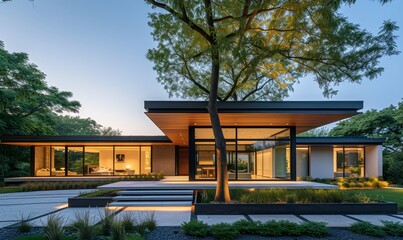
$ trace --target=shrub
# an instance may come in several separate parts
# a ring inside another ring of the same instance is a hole
[[[257,235],[258,234],[262,236],[270,236],[275,237],[280,236],[283,234],[282,229],[279,223],[273,220],[260,224],[258,227],[257,231]]]
[[[242,234],[256,234],[256,233],[258,229],[261,224],[261,222],[254,222],[250,221],[243,219],[245,220],[240,220],[234,223],[233,224],[236,229]]]
[[[354,182],[350,182],[349,185],[350,188],[353,188],[357,186],[358,185]]]
[[[24,214],[21,214],[20,219],[18,223],[18,230],[20,233],[24,233],[28,232],[32,229],[32,225],[29,221],[29,220],[31,217],[31,215],[29,214],[25,216]]]
[[[386,234],[382,227],[372,224],[368,222],[359,222],[352,224],[348,229],[353,232],[365,235],[377,237],[382,237],[386,235]]]
[[[327,228],[325,223],[321,222],[305,222],[300,225],[301,233],[302,234],[315,237],[324,237],[328,235],[328,228]]]
[[[343,187],[348,188],[350,187],[350,184],[348,182],[344,182],[342,185]]]
[[[382,221],[383,225],[383,229],[388,235],[395,236],[403,236],[403,224],[398,222],[384,221]]]
[[[136,229],[140,234],[143,234],[148,231],[152,231],[155,230],[156,226],[157,226],[155,216],[155,212],[153,211],[149,211],[151,212],[146,212],[142,214],[141,214],[138,225]]]
[[[111,209],[113,208],[106,207],[104,208],[104,212],[102,217],[101,215],[102,223],[102,235],[106,236],[110,234],[110,231],[111,225],[114,219],[115,214],[115,210]]]
[[[111,236],[111,240],[124,240],[126,235],[124,226],[122,222],[115,219],[111,221],[110,230]]]
[[[135,228],[135,224],[136,220],[134,216],[133,212],[124,212],[121,219],[122,225],[123,225],[126,232],[133,232]]]
[[[368,181],[365,181],[364,183],[364,187],[372,187],[372,183]]]
[[[92,224],[91,226],[90,211],[88,210],[84,211],[76,212],[74,213],[75,218],[71,226],[77,231],[78,239],[83,240],[91,240],[94,236],[94,230]]]
[[[211,226],[211,234],[216,238],[222,240],[232,240],[237,238],[240,234],[240,233],[233,225],[225,223],[220,223]]]
[[[64,235],[64,220],[58,215],[54,214],[50,214],[47,218],[47,222],[44,228],[45,239],[48,240],[62,240]]]
[[[182,223],[182,229],[185,234],[190,236],[203,237],[208,235],[209,233],[209,226],[201,221],[194,220],[190,220],[192,221]]]

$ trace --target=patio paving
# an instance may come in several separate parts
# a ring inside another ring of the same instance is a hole
[[[36,218],[59,210],[67,207],[67,200],[69,197],[73,197],[77,195],[81,192],[88,191],[88,189],[80,189],[76,190],[68,190],[46,191],[23,192],[3,194],[0,194],[0,228],[3,227],[9,226],[16,223],[22,216],[27,217],[29,216],[30,219]]]
[[[301,219],[294,215],[248,215],[253,221],[257,221],[264,222],[274,220],[276,221],[285,220],[296,223],[300,223],[305,222]]]
[[[383,215],[347,215],[349,216],[358,219],[362,221],[366,221],[376,225],[382,225],[382,222],[380,221],[387,221],[398,222],[403,223],[403,219],[394,217],[393,216]],[[396,215],[402,217],[403,217],[403,215]]]
[[[329,227],[348,227],[352,224],[358,222],[358,221],[352,219],[342,215],[300,215],[304,218],[310,221],[319,222],[324,222]]]

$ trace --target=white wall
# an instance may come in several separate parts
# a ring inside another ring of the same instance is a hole
[[[375,177],[382,176],[382,166],[383,162],[382,155],[382,148],[381,144],[376,146],[366,146],[365,149],[365,176],[368,177]]]
[[[333,166],[333,147],[321,147],[314,146],[310,148],[310,176],[313,178],[332,178],[334,177]]]

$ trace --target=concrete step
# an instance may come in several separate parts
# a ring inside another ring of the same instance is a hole
[[[117,196],[112,199],[115,201],[192,201],[193,199],[193,195],[146,195],[144,196]]]
[[[134,201],[126,202],[122,202],[118,201],[120,202],[113,202],[109,204],[109,206],[114,207],[129,207],[144,206],[158,206],[162,207],[169,206],[192,206],[192,202],[190,201],[169,201],[165,202],[157,201],[142,201],[132,202]]]
[[[121,191],[117,192],[117,195],[128,195],[132,196],[137,195],[193,195],[193,190],[163,190],[159,189],[157,190],[129,190]]]

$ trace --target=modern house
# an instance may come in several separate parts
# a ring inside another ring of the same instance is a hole
[[[299,133],[356,115],[363,106],[363,101],[285,101],[283,102],[218,102],[218,110],[227,144],[228,173],[230,180],[295,180],[299,177],[326,178],[354,176],[369,177],[382,175],[382,139],[359,137],[295,137]],[[31,147],[31,175],[43,177],[64,176],[106,176],[144,174],[163,171],[165,175],[179,175],[188,176],[190,181],[216,180],[216,162],[214,138],[207,108],[207,102],[193,101],[145,101],[146,114],[166,136],[1,136],[0,143]]]

